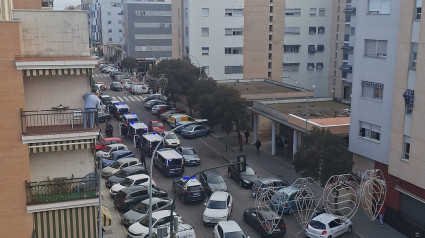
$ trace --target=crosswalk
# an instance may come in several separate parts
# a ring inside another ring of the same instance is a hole
[[[93,77],[96,78],[106,77],[110,77],[110,75],[108,74],[104,74],[100,73],[102,74],[93,74]]]
[[[143,102],[144,100],[144,98],[142,96],[138,95],[132,95],[130,96],[116,96],[110,97],[114,100],[117,100],[121,102]]]

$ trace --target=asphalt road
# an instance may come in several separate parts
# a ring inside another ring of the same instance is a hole
[[[247,208],[254,207],[255,202],[251,195],[251,190],[240,188],[235,181],[227,177],[227,168],[217,169],[226,181],[230,193],[233,197],[233,209],[230,218],[238,223],[247,236],[253,237],[259,237],[258,233],[251,227],[243,221],[243,211]],[[182,145],[194,147],[198,152],[201,159],[201,165],[193,167],[185,167],[185,176],[190,176],[201,170],[228,163],[216,153],[218,149],[207,143],[212,138],[185,139],[181,136],[179,136]],[[213,227],[203,225],[202,216],[205,207],[204,203],[188,204],[184,204],[177,197],[176,202],[176,212],[181,215],[184,221],[194,227],[197,237],[213,237]],[[145,124],[151,120],[155,120],[159,119],[148,110],[144,110],[142,98],[148,95],[133,95],[126,91],[118,92],[110,91],[109,88],[104,93],[123,101],[128,104],[132,112],[136,113]],[[305,237],[303,230],[297,221],[294,215],[283,215],[282,219],[284,220],[287,226],[287,233],[286,237]],[[158,187],[162,188],[168,192],[170,199],[174,196],[171,187],[174,178],[164,177],[154,166],[153,171],[153,177]],[[110,209],[113,216],[122,216],[113,206],[113,202],[102,180],[102,193],[104,196],[104,204]],[[265,177],[279,174],[282,170],[291,169],[288,164],[288,168],[276,168],[276,171],[266,171],[259,167],[252,166],[258,173],[259,177]],[[95,81],[103,81],[108,87],[112,78],[106,77],[96,70],[94,76]],[[114,128],[114,136],[119,136],[119,121],[114,118],[110,121]],[[138,157],[140,153],[139,149],[135,150],[131,139],[125,139],[124,142]],[[119,229],[115,229],[116,234],[112,237],[126,237],[125,233]],[[349,234],[342,237],[357,237],[353,234]],[[102,123],[100,127],[104,132],[105,123]],[[114,217],[114,221],[119,221],[121,217]],[[150,161],[146,158],[149,167]],[[205,202],[209,201],[207,196]],[[167,129],[171,128],[166,124]]]

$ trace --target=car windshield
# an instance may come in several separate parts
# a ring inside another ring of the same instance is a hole
[[[117,161],[113,163],[110,165],[110,167],[115,169],[119,169],[120,165],[121,164]]]
[[[226,201],[220,201],[210,200],[207,205],[207,208],[212,209],[225,209],[226,207]]]
[[[311,226],[316,229],[325,230],[326,230],[326,228],[325,224],[324,224],[319,221],[313,220],[308,224]]]
[[[163,124],[159,122],[152,122],[152,127],[163,127]]]
[[[181,165],[182,164],[182,160],[180,159],[172,159],[168,161],[168,165]]]
[[[115,86],[119,86],[122,85],[118,82],[114,82],[113,85]]]
[[[140,203],[136,205],[133,209],[134,211],[145,214],[147,213],[149,209],[149,205],[144,203]]]
[[[134,181],[134,180],[127,178],[125,178],[120,184],[123,186],[127,186],[125,187],[131,186]]]
[[[234,231],[236,232],[231,232],[225,233],[225,237],[228,238],[245,238],[245,236],[243,232],[241,231]]]
[[[250,176],[255,175],[255,174],[254,170],[250,167],[246,167],[246,171],[245,172],[241,172],[242,175]]]
[[[198,191],[202,190],[201,186],[200,185],[196,185],[194,186],[190,186],[186,189],[189,191]]]
[[[147,216],[138,223],[142,225],[142,226],[149,227],[149,216]],[[152,224],[153,224],[157,221],[156,219],[152,217]]]
[[[173,133],[171,133],[167,135],[166,138],[167,139],[178,139],[178,137]]]
[[[216,176],[212,176],[208,177],[208,183],[215,184],[224,183],[224,181],[222,177],[218,175]]]
[[[108,146],[105,147],[101,150],[104,152],[108,152],[112,149]]]
[[[192,131],[193,129],[196,125],[190,125],[186,127],[183,129],[187,131]]]
[[[120,178],[124,178],[128,176],[127,175],[125,171],[121,170],[119,171],[114,175]]]
[[[184,149],[182,152],[183,155],[195,155],[196,154],[194,149]]]

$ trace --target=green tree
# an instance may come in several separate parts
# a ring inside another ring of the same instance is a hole
[[[348,150],[345,140],[341,136],[332,134],[330,131],[314,127],[311,132],[303,136],[303,142],[295,156],[295,168],[297,172],[301,172],[301,176],[310,177],[324,185],[332,175],[351,173],[353,164],[352,155]]]
[[[137,60],[135,58],[131,57],[128,57],[124,58],[121,62],[121,66],[122,64],[123,69],[132,70],[137,67]]]
[[[209,77],[205,78],[202,78],[198,80],[193,81],[193,83],[192,87],[190,87],[187,95],[187,99],[188,105],[190,109],[190,113],[192,113],[192,111],[199,111],[199,107],[201,96],[206,95],[210,95],[214,93],[217,87],[217,83],[213,78]]]

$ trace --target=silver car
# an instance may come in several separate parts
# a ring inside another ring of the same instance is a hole
[[[196,138],[201,136],[205,136],[209,134],[210,134],[210,130],[208,127],[201,125],[197,125],[193,124],[195,125],[190,125],[183,129],[181,133],[183,137],[188,138]]]
[[[140,221],[143,217],[147,215],[149,211],[149,199],[145,199],[136,205],[130,210],[124,214],[121,221],[122,221],[123,225],[127,227],[131,225],[136,222]],[[171,209],[173,200],[169,198],[152,197],[152,211],[164,210],[168,210]]]
[[[197,153],[194,148],[190,147],[185,147],[181,146],[177,148],[176,147],[176,151],[182,155],[183,159],[185,165],[200,165],[200,159]]]

